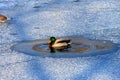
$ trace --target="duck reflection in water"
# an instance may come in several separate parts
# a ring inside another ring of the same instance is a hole
[[[67,49],[72,47],[70,46],[67,48],[61,49],[57,49],[50,47],[49,46],[50,52],[50,53],[61,52],[68,52],[69,50],[70,49]]]
[[[54,48],[50,47],[49,46],[50,52],[51,53],[55,53],[56,52]]]

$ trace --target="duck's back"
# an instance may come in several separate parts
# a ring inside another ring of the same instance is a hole
[[[55,42],[55,44],[60,43],[70,43],[71,40],[69,39],[57,39]]]

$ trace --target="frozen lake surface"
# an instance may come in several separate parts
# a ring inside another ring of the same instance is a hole
[[[80,36],[84,36],[85,38],[99,40],[105,40],[113,42],[115,44],[120,44],[120,1],[118,0],[63,0],[33,0],[35,1],[29,0],[0,0],[0,14],[3,14],[10,18],[12,18],[12,20],[10,20],[5,23],[0,23],[0,80],[120,80],[120,49],[116,50],[109,54],[109,53],[105,55],[98,55],[93,57],[89,57],[61,58],[57,58],[47,57],[43,58],[38,56],[33,56],[24,54],[11,49],[12,46],[29,40],[47,39],[51,36],[59,37],[64,36],[74,36],[72,35]]]
[[[69,47],[64,49],[59,49],[49,48],[49,46],[47,42],[48,42],[48,39],[38,40],[23,42],[17,44],[12,46],[11,49],[16,51],[20,52],[33,56],[47,57],[60,58],[67,58],[82,57],[94,57],[98,55],[102,55],[109,54],[115,52],[119,49],[119,45],[115,44],[114,44],[111,42],[110,41],[90,40],[86,38],[81,37],[77,37],[73,36],[75,37],[70,36],[72,37],[68,36],[70,37],[65,37],[62,39],[66,39],[71,40],[71,43]]]

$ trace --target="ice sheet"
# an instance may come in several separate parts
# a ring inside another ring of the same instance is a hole
[[[100,56],[93,57],[89,57],[67,58],[45,58],[35,57],[16,52],[17,51],[11,51],[10,48],[12,46],[20,41],[32,40],[39,39],[47,39],[51,36],[59,37],[64,36],[82,35],[83,36],[90,39],[108,40],[114,42],[112,43],[116,43],[120,44],[120,29],[119,25],[120,21],[120,4],[119,0],[99,0],[101,1],[95,0],[79,0],[79,2],[75,2],[72,0],[34,0],[36,1],[28,0],[0,0],[0,13],[12,18],[14,18],[11,20],[6,22],[6,24],[1,24],[0,22],[0,62],[0,80],[120,80],[120,50],[117,50],[119,51],[113,53],[113,55],[109,54]]]

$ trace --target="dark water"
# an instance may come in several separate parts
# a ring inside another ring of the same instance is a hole
[[[61,56],[59,57],[73,56],[71,57],[76,56],[91,56],[102,55],[112,53],[118,50],[118,46],[109,41],[95,40],[90,40],[85,38],[77,37],[69,37],[64,39],[71,39],[71,44],[69,48],[61,49],[59,49],[49,48],[47,42],[49,40],[41,40],[33,41],[25,42],[18,44],[12,47],[14,48],[11,48],[17,51],[22,52],[26,54],[35,56],[39,56],[46,57],[44,56],[53,57],[57,57]]]

